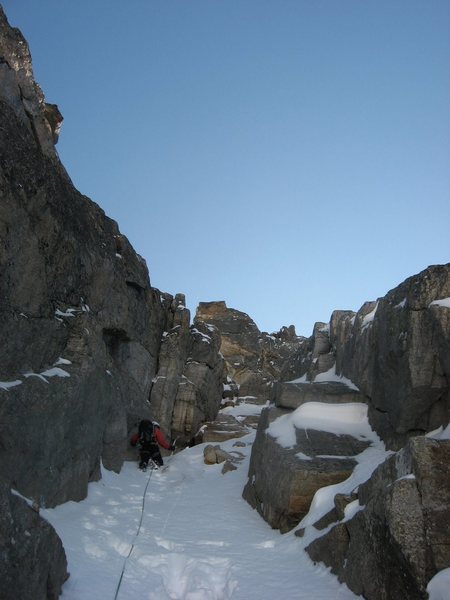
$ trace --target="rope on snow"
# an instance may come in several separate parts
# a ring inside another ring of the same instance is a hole
[[[147,491],[150,481],[154,469],[151,469],[144,491],[142,501],[141,516],[136,535],[128,553],[124,560],[122,569],[119,581],[115,593],[114,600],[117,600],[119,592],[122,582],[127,562],[131,555],[134,549],[136,541],[139,535],[143,520],[145,509],[145,502]]]

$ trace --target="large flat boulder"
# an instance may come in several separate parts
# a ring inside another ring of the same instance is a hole
[[[283,447],[267,430],[270,423],[291,412],[276,408],[267,408],[262,411],[255,441],[252,450],[248,481],[244,489],[243,496],[261,515],[271,526],[285,532],[295,527],[308,511],[315,493],[322,487],[338,483],[346,479],[357,464],[354,457],[368,447],[369,443],[344,434],[339,435],[314,429],[296,429],[296,443],[290,448]]]
[[[326,383],[304,383],[282,382],[277,384],[276,389],[276,396],[275,405],[281,408],[294,409],[307,402],[318,401],[316,402],[335,403],[364,402],[365,398],[359,391],[354,389],[343,383],[334,382]]]

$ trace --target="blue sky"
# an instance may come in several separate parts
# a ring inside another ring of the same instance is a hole
[[[450,3],[446,0],[129,0],[38,0],[2,0],[10,23],[20,28],[30,44],[35,74],[49,102],[57,103],[65,119],[57,149],[77,189],[99,203],[148,263],[152,285],[166,292],[183,292],[192,311],[200,301],[225,300],[228,306],[247,312],[262,330],[273,331],[294,323],[299,334],[310,335],[315,321],[328,321],[333,309],[358,309],[429,265],[450,262]]]

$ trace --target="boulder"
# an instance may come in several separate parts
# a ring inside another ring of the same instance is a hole
[[[218,445],[213,446],[208,444],[204,449],[204,460],[205,464],[219,464],[223,463],[227,461],[233,462],[240,459],[225,451]]]
[[[247,484],[244,489],[243,496],[273,528],[277,528],[283,533],[295,527],[308,511],[315,492],[322,487],[338,483],[347,478],[356,465],[356,461],[350,457],[360,454],[370,443],[357,440],[349,435],[338,435],[316,430],[297,430],[297,442],[294,448],[283,448],[266,431],[270,422],[287,412],[277,408],[268,408],[263,410],[252,451]]]
[[[350,520],[339,523],[326,534],[310,544],[307,550],[313,560],[323,562],[356,593],[368,599],[404,600],[412,598],[427,598],[426,589],[427,583],[438,571],[450,567],[450,540],[448,534],[450,526],[450,441],[416,437],[411,439],[404,449],[390,457],[375,470],[369,481],[359,487],[358,497],[361,508]]]
[[[202,442],[222,442],[231,439],[243,437],[249,433],[248,428],[231,415],[227,415],[226,413],[220,412],[214,421],[206,423],[202,430]]]
[[[5,484],[0,484],[0,554],[2,558],[0,562],[0,577],[1,587],[0,596],[4,600],[57,600],[61,592],[62,585],[68,577],[66,556],[61,541],[51,525],[29,506],[25,500],[10,491]]]

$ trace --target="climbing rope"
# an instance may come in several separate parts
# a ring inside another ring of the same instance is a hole
[[[131,555],[134,549],[136,541],[140,533],[141,528],[145,511],[145,502],[147,491],[154,468],[152,468],[145,487],[143,495],[140,521],[138,527],[134,540],[130,548],[128,555],[125,557],[119,581],[115,593],[114,600],[117,600],[126,567],[127,562]],[[173,449],[170,455],[171,457],[175,451]],[[175,445],[177,439],[178,439],[177,437],[173,444]]]
[[[124,560],[122,569],[119,581],[115,593],[114,600],[117,600],[119,592],[122,582],[127,562],[131,555],[134,549],[136,541],[140,533],[141,528],[143,520],[145,509],[145,503],[147,491],[154,469],[151,469],[144,491],[142,501],[141,515],[136,535],[128,553]]]

